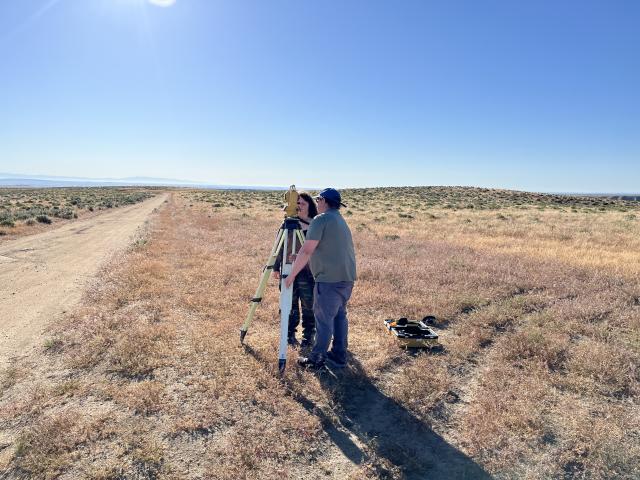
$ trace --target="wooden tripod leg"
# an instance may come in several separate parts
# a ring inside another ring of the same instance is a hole
[[[277,257],[283,246],[286,234],[286,230],[280,229],[277,235],[270,255],[267,263],[263,270],[254,298],[251,301],[251,305],[247,316],[244,323],[241,328],[240,333],[240,342],[243,343],[245,337],[259,303],[262,301],[262,297]]]

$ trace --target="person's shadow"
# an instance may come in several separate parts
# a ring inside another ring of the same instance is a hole
[[[369,463],[379,478],[392,478],[398,471],[405,479],[448,479],[491,479],[490,475],[469,457],[448,443],[401,404],[385,395],[370,381],[357,359],[351,358],[348,367],[343,369],[326,368],[316,373],[323,388],[331,398],[332,408],[318,405],[303,394],[295,378],[284,378],[283,382],[290,395],[312,414],[319,417],[325,431],[335,445],[355,464]],[[268,365],[272,363],[267,361],[249,347],[247,351],[260,361]],[[299,368],[293,364],[288,368]]]

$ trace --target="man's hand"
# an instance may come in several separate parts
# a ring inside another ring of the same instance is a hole
[[[285,280],[285,288],[291,288],[292,284],[293,285],[295,278],[293,275],[289,275]]]
[[[273,270],[272,273],[272,277],[277,280],[281,279],[280,278],[280,272],[277,270]]]
[[[306,240],[298,254],[292,267],[292,271],[285,280],[285,288],[289,288],[292,286],[296,276],[305,266],[308,262],[311,256],[317,247],[319,240]]]

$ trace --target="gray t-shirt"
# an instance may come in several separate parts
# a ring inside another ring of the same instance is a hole
[[[355,253],[350,229],[342,216],[337,209],[331,209],[326,212],[315,217],[311,223],[307,232],[306,240],[319,240],[318,245],[310,259],[311,270],[317,282],[327,282],[356,281],[356,270]]]

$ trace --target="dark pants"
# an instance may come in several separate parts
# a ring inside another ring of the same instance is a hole
[[[310,357],[313,361],[318,362],[324,361],[333,337],[331,352],[334,359],[341,363],[346,363],[347,357],[348,335],[347,304],[353,289],[354,282],[337,282],[333,283],[323,282],[316,282],[314,293],[314,310],[316,322],[316,339]]]
[[[314,278],[310,275],[298,276],[294,280],[293,291],[292,308],[289,316],[288,329],[289,337],[295,336],[296,330],[300,322],[300,318],[302,315],[302,334],[303,338],[312,342],[315,332],[316,323],[313,309],[314,301]]]

